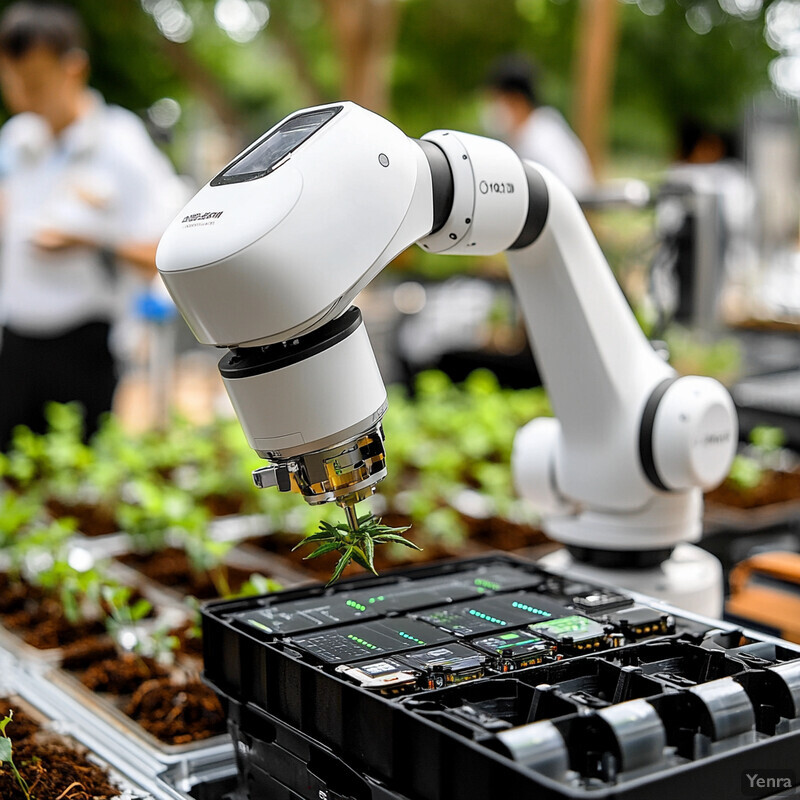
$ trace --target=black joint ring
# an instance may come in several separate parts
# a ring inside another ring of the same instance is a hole
[[[639,446],[641,463],[645,474],[651,484],[662,491],[672,491],[669,487],[665,485],[655,465],[653,445],[653,433],[655,417],[660,403],[667,391],[680,377],[674,376],[666,379],[656,386],[647,402],[643,412],[641,421]]]

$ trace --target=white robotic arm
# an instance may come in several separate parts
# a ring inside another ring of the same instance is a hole
[[[453,131],[436,131],[413,141],[385,119],[348,102],[296,112],[266,134],[199,192],[167,230],[158,249],[158,269],[182,313],[199,341],[231,349],[219,364],[224,382],[252,448],[273,464],[256,473],[257,484],[301,492],[309,503],[338,502],[355,522],[354,504],[371,494],[387,472],[380,421],[386,409],[386,394],[361,318],[351,301],[395,256],[415,242],[430,252],[479,255],[508,251],[511,275],[558,420],[536,420],[521,430],[515,443],[513,468],[518,489],[546,510],[545,525],[552,536],[583,552],[652,552],[656,558],[699,534],[700,489],[717,484],[727,472],[736,444],[736,415],[728,393],[708,378],[680,378],[656,355],[641,332],[573,196],[549,171],[520,159],[501,142]]]

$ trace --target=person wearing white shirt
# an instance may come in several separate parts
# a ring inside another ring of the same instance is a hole
[[[490,134],[507,142],[521,158],[532,160],[550,169],[579,199],[594,187],[594,177],[592,167],[585,148],[560,112],[551,106],[542,105],[539,100],[536,72],[532,63],[524,57],[504,57],[493,67],[487,81],[489,101],[484,114],[484,126]]]
[[[95,428],[99,416],[110,409],[116,382],[115,360],[110,347],[109,336],[132,286],[155,276],[155,251],[160,235],[182,203],[183,186],[165,156],[156,148],[140,119],[124,109],[106,104],[100,95],[88,87],[88,63],[81,20],[71,7],[18,2],[7,8],[0,19],[0,86],[8,109],[15,115],[0,130],[3,212],[0,227],[0,387],[0,448],[8,444],[13,427],[22,423],[36,430],[44,429],[43,408],[47,401],[78,401],[84,406],[89,434]]]

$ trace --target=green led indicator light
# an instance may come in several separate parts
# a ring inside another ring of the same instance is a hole
[[[479,587],[496,591],[502,587],[499,583],[479,578],[474,579],[474,584]]]
[[[403,631],[398,631],[398,635],[404,638],[412,641],[418,644],[423,645],[427,643]]]
[[[368,642],[353,634],[348,634],[347,638],[369,649],[373,650],[380,649],[375,645]]]
[[[360,611],[365,611],[367,607],[362,604],[352,600],[347,600],[345,604],[349,607],[354,608]]]
[[[253,620],[248,620],[249,624],[263,630],[268,633],[273,633],[272,629],[260,622]]]
[[[498,625],[505,626],[508,624],[507,622],[494,617],[474,609],[470,609],[469,612],[472,615]]]
[[[503,634],[499,636],[500,639],[505,640],[513,640],[519,638],[519,634],[511,632],[512,633]]]
[[[552,616],[550,613],[538,608],[516,601],[512,602],[512,607],[522,610],[535,614],[542,616],[548,617]]]

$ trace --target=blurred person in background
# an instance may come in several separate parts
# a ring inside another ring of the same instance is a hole
[[[555,108],[540,104],[537,70],[531,61],[521,56],[507,56],[496,62],[490,71],[486,84],[488,99],[484,112],[484,126],[488,134],[507,142],[521,158],[532,160],[550,169],[579,198],[594,187],[594,175],[586,150],[561,113]]]
[[[61,4],[16,2],[0,15],[0,85],[7,110],[14,115],[0,130],[0,161],[3,165],[0,240],[0,387],[0,447],[7,448],[13,427],[22,423],[39,432],[44,429],[43,407],[47,401],[79,401],[86,411],[87,435],[95,430],[99,416],[110,409],[117,380],[112,334],[136,291],[156,274],[154,255],[161,234],[182,203],[185,191],[166,157],[156,148],[139,118],[127,110],[106,104],[100,94],[88,87],[89,65],[83,23],[74,10]]]
[[[651,267],[651,283],[663,326],[671,319],[685,323],[693,321],[695,271],[699,268],[697,252],[700,225],[707,225],[714,231],[719,263],[714,264],[713,284],[717,298],[730,312],[743,303],[742,295],[750,294],[758,265],[755,223],[757,210],[755,189],[747,174],[745,163],[738,156],[735,136],[714,128],[692,117],[684,116],[678,123],[676,161],[666,170],[656,206],[656,228],[660,243]],[[716,199],[715,218],[700,218],[701,208],[710,213],[708,206],[697,207],[693,196],[710,196]]]

